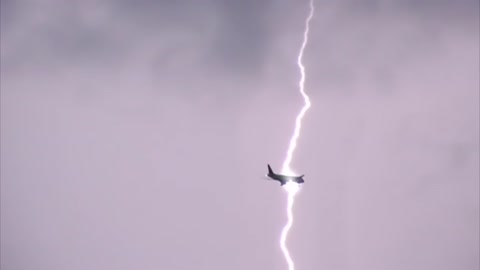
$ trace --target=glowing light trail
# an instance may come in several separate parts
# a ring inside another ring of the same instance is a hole
[[[310,0],[309,4],[310,10],[309,14],[305,22],[305,29],[303,37],[303,41],[297,58],[297,62],[300,72],[301,77],[299,81],[299,89],[305,103],[300,112],[296,117],[294,133],[290,141],[285,161],[283,162],[282,173],[286,175],[292,175],[294,174],[290,166],[295,148],[296,148],[298,138],[300,134],[302,120],[305,114],[311,105],[310,99],[304,90],[305,80],[305,68],[302,61],[305,48],[308,41],[309,25],[314,13],[314,5],[313,0]],[[288,233],[293,223],[293,208],[295,196],[299,189],[299,184],[292,182],[290,182],[284,185],[284,186],[288,194],[287,211],[287,216],[288,220],[282,231],[280,241],[280,246],[288,265],[288,270],[294,270],[294,263],[286,246],[286,241]]]
[[[281,234],[280,243],[281,249],[284,255],[288,265],[289,270],[293,270],[294,268],[294,263],[286,246],[286,238],[289,231],[293,223],[293,205],[295,196],[297,193],[299,189],[299,185],[297,183],[291,182],[287,182],[284,187],[287,191],[288,195],[287,210],[287,215],[288,221],[286,225],[284,227]]]
[[[286,158],[283,164],[282,173],[285,174],[294,174],[290,167],[291,160],[295,149],[297,144],[297,140],[300,134],[301,128],[301,122],[304,116],[307,111],[311,106],[310,100],[308,96],[304,91],[305,77],[305,68],[302,61],[305,48],[308,41],[309,25],[314,13],[314,9],[313,0],[310,0],[310,12],[305,22],[305,29],[303,37],[303,41],[297,58],[297,64],[300,70],[301,77],[299,81],[299,89],[305,103],[300,112],[296,117],[294,133],[290,141],[288,150]]]

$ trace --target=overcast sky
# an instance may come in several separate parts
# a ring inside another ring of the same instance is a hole
[[[287,269],[278,241],[286,218],[286,195],[277,182],[264,180],[267,162],[279,172],[302,100],[297,88],[299,72],[295,64],[309,2],[288,0],[117,1],[1,0],[1,270],[69,270],[103,269],[129,270],[188,269],[204,270]],[[478,270],[479,266],[479,6],[478,0],[445,1],[423,0],[369,0],[315,1],[316,9],[305,54],[306,90],[312,101],[292,163],[294,171],[305,175],[305,184],[294,205],[295,221],[287,243],[298,270],[448,270]]]

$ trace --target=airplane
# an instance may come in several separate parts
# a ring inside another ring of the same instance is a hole
[[[299,176],[291,176],[276,174],[274,173],[269,164],[267,164],[268,168],[268,173],[266,176],[272,179],[280,182],[281,186],[285,185],[288,182],[295,182],[299,184],[303,184],[304,182],[303,175]]]

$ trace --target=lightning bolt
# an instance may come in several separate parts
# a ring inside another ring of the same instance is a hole
[[[284,174],[294,174],[290,167],[291,160],[295,149],[297,144],[297,140],[300,134],[301,128],[301,123],[304,116],[307,111],[311,106],[310,100],[308,96],[304,91],[305,77],[305,68],[302,61],[304,53],[305,48],[308,41],[309,25],[314,13],[314,9],[313,0],[310,0],[310,11],[308,16],[305,22],[305,29],[303,37],[303,41],[297,58],[297,64],[299,68],[301,77],[300,78],[298,86],[305,103],[300,112],[296,117],[295,126],[294,132],[291,138],[285,161],[284,161],[282,170]]]
[[[299,184],[292,182],[287,182],[284,186],[288,193],[287,212],[288,222],[284,227],[281,234],[280,242],[280,246],[283,253],[287,262],[289,270],[294,270],[294,263],[286,246],[286,241],[287,235],[293,223],[293,209],[294,199],[299,189]]]
[[[294,132],[291,138],[288,149],[285,161],[283,162],[282,173],[286,175],[292,175],[294,174],[290,166],[292,159],[294,150],[295,150],[300,133],[302,120],[307,111],[311,106],[310,99],[304,90],[305,80],[305,68],[302,62],[305,48],[308,41],[309,26],[314,13],[314,5],[313,0],[310,0],[309,5],[310,11],[305,23],[305,29],[303,35],[303,40],[297,59],[297,64],[300,71],[299,90],[304,100],[304,105],[296,118]],[[296,183],[290,182],[284,185],[288,195],[287,210],[287,216],[288,220],[282,231],[280,241],[281,249],[285,257],[289,270],[294,270],[294,263],[286,246],[286,241],[288,233],[293,223],[293,208],[295,196],[299,189],[299,185]]]

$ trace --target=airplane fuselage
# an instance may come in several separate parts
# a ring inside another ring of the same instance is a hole
[[[281,186],[285,185],[288,182],[294,182],[299,184],[303,184],[304,182],[303,175],[299,176],[292,176],[277,174],[274,173],[269,164],[268,167],[268,172],[267,177],[271,178],[273,180],[279,181],[281,184]]]

